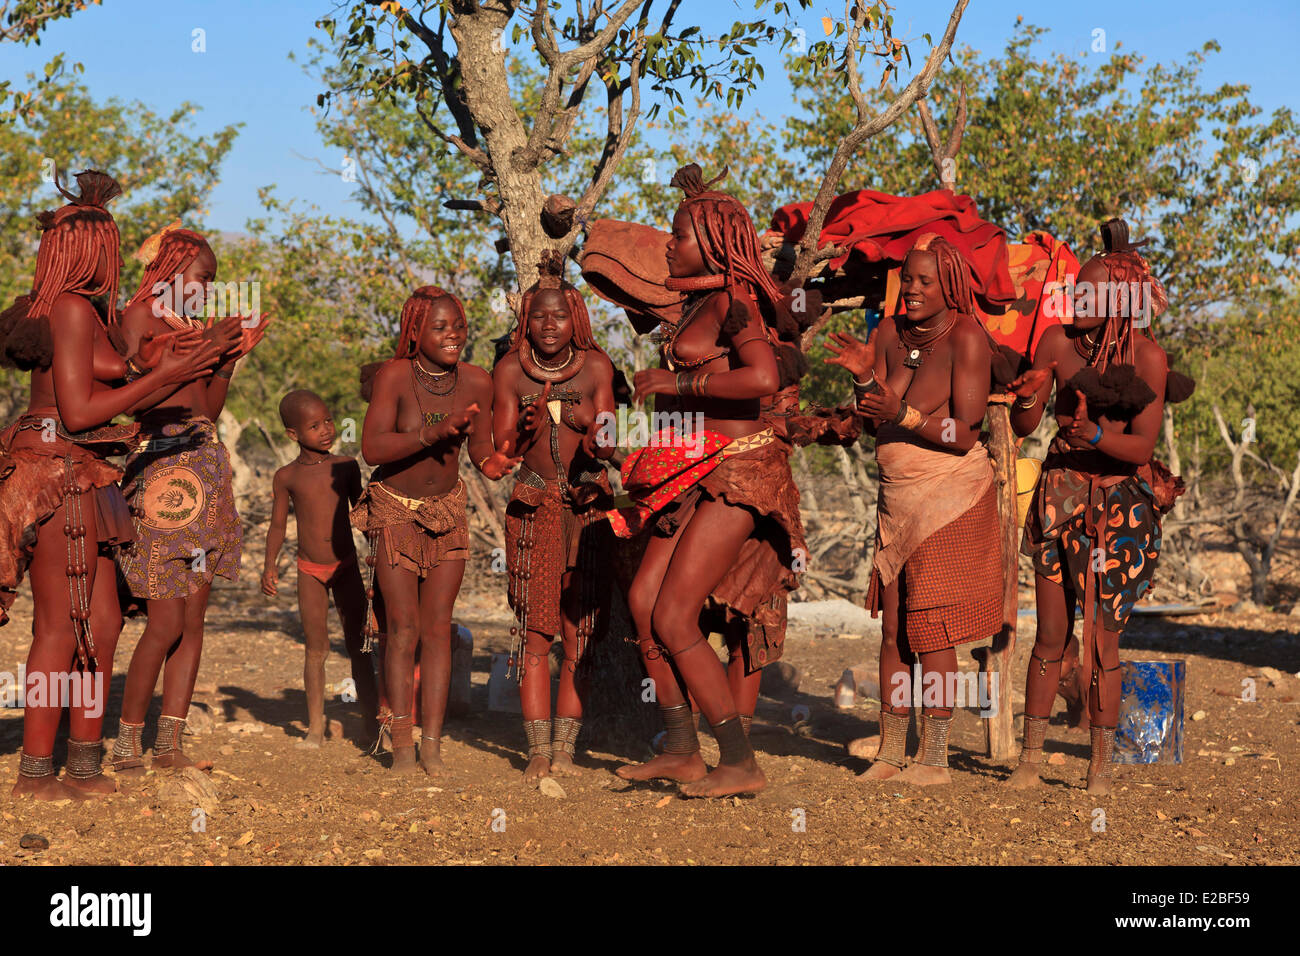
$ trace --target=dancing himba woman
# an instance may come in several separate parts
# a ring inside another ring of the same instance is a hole
[[[662,433],[652,447],[635,451],[623,465],[623,484],[634,502],[632,521],[653,521],[644,556],[627,598],[641,650],[667,729],[664,752],[642,765],[619,768],[623,778],[680,780],[684,796],[716,796],[760,791],[767,782],[754,757],[740,714],[753,708],[737,696],[757,694],[759,668],[780,657],[785,632],[785,596],[798,585],[793,566],[804,545],[798,493],[789,469],[789,446],[763,419],[764,404],[786,384],[768,332],[792,324],[782,293],[761,263],[756,232],[747,211],[733,196],[709,188],[694,163],[673,176],[687,196],[676,212],[667,249],[668,287],[685,295],[683,315],[661,347],[666,368],[637,371],[633,381],[638,401],[650,395],[680,396],[673,410],[703,417],[704,432],[690,440]],[[699,625],[707,601],[724,608],[729,619],[744,622],[743,673],[728,675]],[[698,704],[719,743],[719,765],[710,773],[700,754],[688,693]],[[621,537],[637,531],[621,511],[611,516]]]
[[[1162,424],[1164,401],[1179,402],[1191,396],[1192,380],[1168,368],[1167,356],[1150,335],[1148,320],[1168,307],[1164,290],[1129,237],[1126,222],[1116,219],[1101,226],[1105,252],[1090,259],[1078,272],[1072,325],[1051,326],[1040,340],[1029,375],[1012,386],[1019,396],[1010,418],[1016,434],[1025,435],[1036,429],[1054,384],[1058,432],[1049,449],[1027,518],[1022,549],[1034,562],[1038,629],[1027,677],[1023,750],[1008,784],[1018,789],[1040,784],[1043,743],[1067,643],[1072,634],[1076,604],[1084,613],[1082,667],[1090,717],[1091,756],[1086,785],[1089,793],[1104,795],[1111,789],[1114,734],[1120,702],[1119,637],[1135,602],[1152,584],[1161,542],[1160,517],[1181,491],[1181,483],[1151,456]],[[1141,323],[1149,328],[1145,337],[1133,331]]]
[[[123,486],[135,517],[135,541],[119,556],[119,565],[133,597],[146,601],[148,621],[134,652],[125,682],[118,737],[113,753],[115,769],[130,776],[143,773],[142,730],[160,670],[163,674],[163,696],[151,766],[164,768],[191,766],[181,742],[201,658],[205,616],[214,577],[238,578],[243,533],[235,504],[229,455],[214,425],[225,403],[236,362],[262,340],[270,323],[263,317],[231,316],[209,324],[202,317],[217,270],[217,259],[204,237],[175,223],[146,240],[136,256],[145,266],[140,286],[123,311],[122,328],[127,346],[167,332],[199,334],[220,348],[220,363],[213,372],[184,386],[138,418],[145,441],[127,460]]]
[[[956,645],[992,637],[1002,625],[1002,581],[995,483],[991,460],[979,437],[989,395],[992,355],[987,334],[976,317],[967,264],[958,250],[941,237],[931,234],[920,237],[901,268],[901,299],[905,312],[882,321],[866,344],[845,333],[832,333],[826,344],[835,354],[826,360],[853,372],[855,397],[867,431],[874,431],[880,479],[877,534],[867,604],[874,614],[883,614],[880,657],[881,741],[877,758],[862,777],[923,785],[949,783],[948,741],[957,671]],[[906,736],[912,704],[912,665],[919,656],[922,670],[921,752],[916,763],[904,770]]]
[[[112,550],[132,537],[130,514],[117,484],[123,472],[107,460],[134,437],[135,426],[111,426],[112,418],[148,405],[166,391],[199,376],[218,359],[219,349],[198,346],[196,336],[167,335],[144,341],[130,364],[123,356],[115,311],[121,262],[118,230],[105,205],[122,191],[116,182],[100,171],[78,173],[79,197],[59,188],[70,204],[39,217],[42,227],[32,288],[0,316],[0,364],[31,372],[29,409],[0,435],[0,625],[24,573],[30,570],[34,603],[33,637],[26,666],[28,685],[44,680],[45,695],[27,694],[19,777],[12,792],[45,800],[107,794],[117,787],[101,773],[102,720],[121,620]],[[63,782],[54,777],[53,748],[63,703],[49,696],[63,674],[79,677],[82,691],[70,701],[68,755]],[[129,366],[142,361],[152,369],[126,383]],[[103,296],[104,314],[91,302]]]
[[[421,648],[422,734],[419,763],[428,774],[441,772],[440,738],[450,685],[452,609],[462,580],[469,544],[465,486],[458,474],[459,452],[467,441],[472,462],[488,479],[499,480],[519,461],[492,447],[492,381],[487,371],[459,360],[468,332],[464,308],[455,296],[433,285],[418,288],[404,304],[394,359],[362,370],[363,390],[370,402],[363,425],[362,454],[375,469],[352,515],[353,524],[368,537],[372,548],[368,561],[373,570],[368,596],[373,603],[376,590],[381,594],[387,638],[383,686],[392,712],[383,716],[392,739],[394,771],[411,772],[417,767],[413,737],[413,696],[416,647]],[[375,635],[368,614],[367,637]]]
[[[506,513],[506,553],[510,604],[519,622],[511,657],[520,662],[520,693],[529,758],[524,781],[535,787],[546,774],[572,775],[586,684],[577,674],[589,644],[608,614],[612,533],[606,514],[613,504],[608,478],[601,462],[616,452],[614,443],[597,444],[601,416],[614,414],[613,365],[594,339],[586,306],[577,288],[562,280],[563,259],[557,255],[542,261],[540,280],[523,294],[518,324],[509,350],[494,369],[494,436],[497,447],[513,446],[524,457]],[[554,723],[551,719],[549,649],[558,634],[564,651]]]

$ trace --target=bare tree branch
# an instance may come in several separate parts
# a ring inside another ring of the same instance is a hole
[[[851,21],[845,53],[845,66],[850,94],[855,104],[858,117],[853,128],[838,145],[818,191],[804,236],[799,244],[799,252],[789,281],[795,285],[803,283],[812,273],[821,232],[829,207],[835,196],[849,159],[862,143],[886,129],[928,91],[930,85],[951,48],[957,29],[969,0],[957,0],[940,43],[932,49],[923,67],[883,112],[873,116],[862,92],[857,64],[858,38],[866,20],[867,6],[848,0],[845,19]]]
[[[644,36],[638,35],[633,59],[629,66],[629,75],[626,81],[620,81],[616,74],[605,79],[607,90],[607,134],[605,147],[594,171],[592,182],[577,203],[574,217],[576,226],[565,239],[570,245],[605,191],[633,136],[640,109],[640,76],[644,54]],[[630,88],[631,100],[626,118],[622,111],[622,91],[625,86]]]
[[[956,158],[959,151],[967,118],[965,85],[961,89],[957,112],[946,145],[941,145],[938,129],[925,98],[918,100],[917,104],[926,138],[931,151],[932,160],[941,182],[941,187],[951,191],[955,189]]]

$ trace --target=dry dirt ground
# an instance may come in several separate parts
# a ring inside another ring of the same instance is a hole
[[[475,633],[473,713],[448,722],[444,751],[450,770],[443,778],[397,777],[351,742],[359,721],[337,692],[349,669],[337,642],[327,667],[335,734],[318,753],[294,748],[303,734],[302,645],[295,610],[287,598],[273,604],[247,586],[215,591],[196,699],[197,726],[186,750],[215,764],[208,776],[214,799],[166,772],[121,782],[121,793],[101,802],[57,806],[10,799],[21,742],[21,710],[0,711],[0,862],[39,864],[565,863],[834,864],[914,863],[1265,864],[1300,862],[1300,783],[1297,779],[1300,703],[1300,617],[1263,612],[1134,619],[1125,640],[1126,659],[1184,659],[1187,663],[1185,762],[1181,765],[1118,766],[1114,794],[1098,800],[1080,789],[1089,747],[1085,733],[1066,731],[1059,704],[1047,745],[1057,755],[1039,792],[1012,792],[1002,785],[1009,768],[983,757],[983,731],[974,711],[959,711],[953,733],[953,784],[926,790],[857,780],[866,763],[846,754],[847,741],[876,732],[876,702],[862,699],[850,712],[834,709],[831,688],[844,667],[875,661],[875,640],[794,630],[785,657],[802,672],[798,692],[761,700],[753,739],[770,786],[755,797],[710,801],[682,799],[671,785],[627,785],[611,770],[647,752],[587,752],[583,777],[562,780],[563,797],[525,789],[521,783],[523,736],[518,716],[487,711],[489,653],[507,648],[504,599],[489,593],[463,595],[456,617]],[[12,624],[0,631],[0,668],[16,671],[30,640],[30,599],[24,594]],[[132,620],[123,633],[105,728],[115,732],[123,672],[143,624]],[[1022,683],[1032,636],[1032,624],[1022,624],[1014,676]],[[48,849],[22,849],[19,841],[29,833],[48,839]],[[1241,700],[1244,678],[1255,680],[1256,700]],[[712,738],[703,733],[706,760],[717,757]]]

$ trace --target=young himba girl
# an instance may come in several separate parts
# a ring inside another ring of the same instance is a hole
[[[459,299],[436,286],[417,289],[404,304],[395,358],[363,371],[363,390],[370,402],[363,425],[362,454],[375,469],[352,515],[353,524],[369,538],[374,572],[369,597],[381,594],[386,623],[385,688],[392,713],[385,716],[392,742],[394,771],[411,772],[417,767],[413,733],[413,697],[415,652],[420,649],[423,726],[419,763],[429,775],[441,772],[440,736],[450,687],[452,610],[462,579],[469,546],[465,485],[457,473],[461,446],[467,444],[473,464],[488,478],[499,481],[519,461],[492,447],[492,379],[484,369],[459,361],[468,334],[465,314]]]
[[[236,362],[260,342],[270,324],[265,317],[231,316],[209,325],[201,316],[218,269],[216,258],[205,238],[174,223],[145,242],[136,257],[146,264],[141,284],[123,312],[122,327],[128,349],[147,337],[175,332],[205,334],[221,347],[221,361],[213,373],[181,387],[156,407],[138,416],[144,441],[127,460],[123,485],[135,518],[135,542],[119,556],[119,565],[133,596],[147,601],[148,622],[133,655],[126,679],[114,761],[118,773],[143,774],[142,734],[146,714],[161,670],[163,674],[163,694],[152,763],[156,767],[184,767],[193,763],[182,749],[181,740],[201,658],[206,611],[212,582],[217,575],[233,580],[238,576],[242,531],[235,505],[229,456],[218,437],[215,422],[224,406]]]
[[[524,781],[534,787],[546,773],[571,774],[586,687],[577,677],[584,653],[609,605],[612,532],[604,513],[613,505],[608,478],[598,459],[607,459],[615,453],[615,444],[598,445],[599,415],[614,413],[613,365],[594,340],[586,307],[577,289],[562,280],[563,259],[544,260],[539,281],[523,294],[520,320],[509,351],[495,367],[494,437],[499,448],[514,444],[525,456],[506,514],[506,546],[510,604],[516,613],[523,654],[520,691],[529,755]],[[551,720],[548,654],[553,637],[562,638],[564,651],[555,721]]]

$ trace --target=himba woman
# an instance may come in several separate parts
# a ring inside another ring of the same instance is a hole
[[[122,330],[128,349],[153,336],[171,333],[196,334],[221,350],[216,370],[175,390],[164,401],[138,416],[144,441],[127,460],[123,486],[135,519],[135,541],[119,555],[119,565],[133,597],[145,601],[149,621],[134,651],[124,687],[118,738],[113,751],[115,769],[130,776],[143,773],[142,730],[160,670],[163,674],[163,696],[151,766],[165,768],[193,765],[182,749],[182,737],[201,658],[206,610],[214,577],[238,578],[243,530],[235,506],[230,459],[214,425],[224,406],[236,362],[260,342],[270,324],[265,317],[231,316],[211,323],[202,318],[218,263],[206,239],[174,222],[147,239],[135,256],[145,266],[140,285],[122,313]]]
[[[1011,422],[1018,435],[1029,434],[1038,424],[1054,384],[1058,433],[1049,449],[1027,518],[1022,551],[1034,559],[1038,630],[1027,676],[1023,750],[1008,784],[1017,789],[1039,785],[1045,732],[1057,687],[1062,657],[1073,631],[1076,604],[1083,608],[1082,687],[1088,692],[1091,750],[1087,792],[1104,796],[1111,790],[1114,735],[1120,702],[1119,637],[1135,602],[1152,584],[1161,542],[1160,518],[1181,491],[1181,482],[1152,457],[1166,403],[1188,399],[1195,383],[1169,368],[1166,354],[1151,337],[1148,320],[1168,307],[1164,290],[1136,249],[1145,243],[1129,243],[1127,223],[1114,218],[1101,226],[1104,250],[1080,268],[1075,288],[1073,324],[1050,327],[1039,342],[1030,375],[1018,384]],[[1148,328],[1146,336],[1135,333],[1135,326]]]
[[[845,333],[833,333],[826,344],[836,354],[827,360],[853,372],[855,397],[867,431],[874,431],[880,480],[877,535],[867,606],[875,614],[883,613],[880,657],[881,741],[878,756],[862,777],[923,785],[949,783],[948,743],[957,679],[956,645],[992,637],[1002,625],[1002,580],[995,484],[991,459],[978,437],[989,395],[992,355],[987,334],[976,317],[967,263],[958,250],[941,237],[931,234],[920,237],[901,268],[901,300],[905,311],[881,322],[866,344]],[[903,771],[907,730],[912,706],[912,665],[919,656],[922,672],[921,751],[916,762]]]
[[[623,778],[680,780],[684,796],[716,796],[761,791],[767,781],[755,758],[739,715],[753,704],[737,698],[757,695],[758,669],[780,657],[784,639],[786,595],[798,585],[793,566],[805,547],[796,489],[789,469],[789,444],[763,420],[764,407],[786,383],[771,338],[794,327],[782,293],[761,263],[755,230],[747,211],[733,196],[710,188],[694,163],[673,176],[687,196],[676,212],[667,251],[669,286],[685,296],[683,316],[662,344],[665,368],[637,371],[633,381],[639,401],[651,395],[678,397],[672,405],[657,399],[655,409],[702,415],[703,432],[690,435],[666,430],[624,461],[623,483],[635,506],[611,515],[617,533],[627,537],[652,520],[652,531],[627,601],[667,730],[664,752],[643,765],[618,769]],[[699,624],[707,601],[723,609],[744,636],[743,667],[725,671]],[[710,773],[700,755],[688,694],[698,703],[720,745],[719,765]]]
[[[34,603],[33,638],[26,665],[27,681],[19,778],[12,791],[45,800],[107,794],[117,789],[101,772],[102,721],[121,621],[112,551],[132,536],[130,515],[117,483],[123,472],[107,460],[135,437],[135,426],[112,426],[115,416],[148,405],[162,393],[200,375],[218,359],[219,349],[197,347],[196,336],[161,336],[142,342],[131,363],[123,355],[116,311],[121,262],[118,229],[105,205],[122,191],[109,175],[91,170],[78,174],[78,197],[57,186],[70,203],[39,217],[42,229],[32,288],[0,316],[0,364],[31,372],[28,411],[0,434],[0,623],[4,622],[23,574],[30,570]],[[58,693],[60,675],[78,680],[80,693],[70,691],[68,756],[62,783],[53,775],[53,745],[63,708]],[[143,362],[152,368],[127,383],[129,366]],[[91,302],[102,296],[102,312]]]
[[[534,787],[549,773],[571,775],[583,710],[585,675],[579,676],[586,649],[608,615],[613,533],[605,514],[613,504],[608,478],[600,459],[609,459],[617,448],[613,442],[598,443],[604,416],[614,414],[613,364],[594,339],[586,306],[578,290],[562,279],[563,259],[557,255],[543,260],[539,281],[523,293],[519,320],[509,350],[494,369],[494,436],[497,447],[514,446],[524,457],[506,513],[506,553],[510,604],[519,622],[511,657],[520,662],[520,693],[529,758],[524,781]],[[552,638],[561,637],[564,652],[554,722],[551,718],[549,654]]]
[[[451,678],[451,614],[462,579],[469,546],[465,485],[458,475],[459,452],[467,442],[474,467],[494,481],[503,477],[519,460],[494,450],[492,438],[492,381],[487,371],[459,360],[468,332],[464,309],[457,297],[433,285],[416,289],[404,304],[394,359],[362,370],[363,394],[369,401],[362,434],[362,454],[375,469],[352,515],[353,524],[370,539],[372,577],[367,597],[381,593],[387,638],[383,683],[391,713],[382,716],[392,738],[394,771],[411,772],[417,767],[413,731],[413,691],[416,647],[420,648],[423,733],[418,762],[429,775],[441,772],[440,738]],[[370,645],[375,632],[369,613],[366,632]]]

